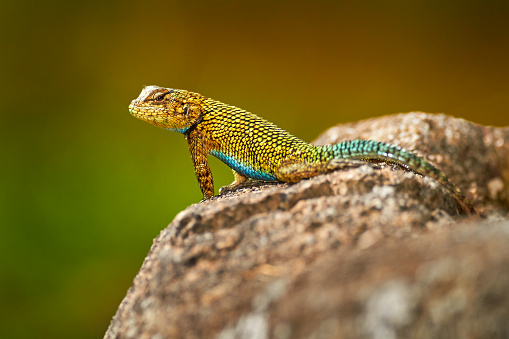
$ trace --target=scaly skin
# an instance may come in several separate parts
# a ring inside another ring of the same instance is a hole
[[[137,99],[132,101],[129,110],[133,116],[156,126],[185,134],[204,201],[214,195],[213,179],[207,158],[209,154],[217,157],[234,170],[235,180],[231,185],[222,188],[222,191],[234,189],[245,184],[250,179],[277,182],[295,182],[342,168],[358,166],[368,161],[381,161],[395,164],[437,181],[450,191],[467,214],[475,212],[460,190],[449,181],[445,174],[423,159],[398,146],[370,140],[353,140],[325,146],[315,146],[305,142],[250,112],[213,100],[192,92],[155,86],[146,86]]]

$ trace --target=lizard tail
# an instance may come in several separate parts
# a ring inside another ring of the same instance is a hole
[[[329,158],[323,160],[330,160],[335,158],[352,159],[356,159],[366,161],[378,161],[395,164],[424,176],[434,179],[451,192],[458,203],[465,212],[469,215],[476,214],[471,202],[465,196],[458,187],[451,183],[443,172],[432,165],[424,159],[414,154],[399,146],[386,143],[369,140],[357,140],[345,141],[334,145],[321,146],[323,156]]]

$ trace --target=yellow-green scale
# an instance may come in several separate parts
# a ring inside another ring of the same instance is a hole
[[[275,125],[247,111],[215,101],[209,100],[205,106],[205,113],[199,128],[207,133],[207,138],[210,142],[210,154],[214,155],[236,171],[248,177],[260,180],[277,181],[276,172],[283,161],[289,157],[298,154],[309,154],[314,150],[313,146],[279,128]]]
[[[335,159],[354,159],[392,162],[424,175],[428,175],[438,180],[455,191],[458,191],[448,180],[444,173],[419,157],[398,146],[370,140],[352,140],[325,146],[314,146],[290,134],[264,119],[242,109],[213,100],[208,98],[204,106],[203,120],[200,125],[200,129],[206,134],[207,145],[210,154],[217,157],[233,169],[243,175],[257,180],[278,181],[276,174],[282,162],[291,158],[297,163],[308,163],[325,162]]]

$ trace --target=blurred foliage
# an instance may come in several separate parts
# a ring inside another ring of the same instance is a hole
[[[178,212],[201,199],[184,138],[129,117],[127,107],[145,85],[185,88],[255,112],[308,141],[333,124],[381,115],[414,110],[441,112],[484,124],[509,125],[509,88],[509,6],[507,1],[377,1],[369,2],[339,1],[212,1],[48,1],[22,0],[0,3],[0,96],[1,100],[0,149],[0,338],[101,338],[150,247],[152,241]],[[213,160],[216,189],[232,180],[230,169]]]

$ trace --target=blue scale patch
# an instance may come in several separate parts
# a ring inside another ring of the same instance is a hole
[[[166,128],[164,129],[168,130],[181,133],[184,134],[188,129],[189,128],[183,129],[178,129]]]
[[[247,177],[258,180],[269,181],[278,181],[275,175],[263,172],[259,170],[256,170],[251,167],[240,162],[233,157],[225,154],[221,152],[212,150],[210,154],[216,157],[222,161],[230,167],[239,173]]]

